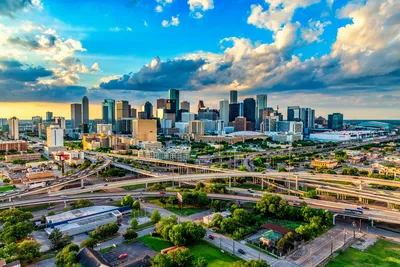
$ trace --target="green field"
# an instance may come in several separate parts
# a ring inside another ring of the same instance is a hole
[[[145,184],[137,184],[135,185],[131,185],[122,187],[126,190],[133,190],[143,188],[145,188]]]
[[[183,206],[182,210],[180,209],[178,205],[174,205],[164,204],[158,199],[150,199],[149,202],[166,209],[178,215],[183,216],[187,216],[203,211],[203,209],[191,206]]]
[[[329,267],[373,267],[377,266],[382,267],[396,267],[400,266],[400,245],[387,241],[383,240],[379,240],[372,246],[363,252],[353,248],[349,248],[344,252],[335,258],[326,266]]]
[[[282,220],[274,218],[269,218],[265,220],[265,223],[273,223],[278,224],[291,230],[295,230],[298,226],[302,225],[302,222],[291,221],[287,220]]]
[[[7,185],[9,186],[4,186],[0,187],[0,192],[6,192],[12,190],[16,189],[15,188],[15,186],[11,185]]]
[[[237,185],[232,185],[232,187],[235,187],[245,189],[250,189],[262,191],[261,185],[251,184],[235,184]],[[266,185],[265,184],[264,189],[266,189],[269,187]]]
[[[203,257],[207,262],[209,267],[216,267],[225,266],[238,260],[240,260],[235,258],[221,252],[220,249],[210,244],[205,241],[201,241],[193,245],[189,245],[188,247],[195,257],[196,258]],[[149,234],[138,239],[153,249],[157,251],[161,251],[163,249],[173,246],[173,244],[159,237],[151,237]]]

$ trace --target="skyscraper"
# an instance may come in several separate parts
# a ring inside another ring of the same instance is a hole
[[[203,100],[199,100],[198,105],[198,110],[200,110],[205,109],[205,105]]]
[[[231,90],[230,93],[230,104],[234,104],[238,102],[238,91],[234,90]]]
[[[328,129],[336,130],[338,131],[343,130],[343,114],[339,113],[328,114]]]
[[[168,92],[168,98],[170,99],[174,99],[176,102],[176,109],[175,114],[177,114],[178,113],[180,100],[179,94],[180,94],[179,90],[175,89],[169,89]]]
[[[299,106],[288,106],[287,111],[287,120],[290,121],[301,121],[301,117],[300,108]]]
[[[54,117],[54,122],[61,128],[65,130],[66,128],[66,124],[65,117]]]
[[[87,96],[84,96],[82,99],[82,123],[88,125],[89,123],[89,101]]]
[[[135,108],[131,108],[131,118],[137,118],[137,109]]]
[[[19,138],[19,119],[15,117],[13,117],[8,120],[9,128],[9,138],[13,140],[18,140]]]
[[[248,121],[255,122],[256,116],[255,118],[256,107],[256,103],[254,98],[246,98],[243,103],[244,103],[244,106],[243,115],[246,119]]]
[[[181,109],[185,110],[190,111],[190,102],[186,101],[182,101],[180,104],[180,109]]]
[[[315,110],[314,110],[310,108],[301,108],[300,111],[300,116],[301,120],[303,123],[303,129],[304,133],[309,134],[311,129],[313,129],[315,126]]]
[[[32,119],[32,128],[34,129],[32,129],[35,136],[39,136],[41,135],[41,131],[42,117],[40,116],[33,116]]]
[[[239,117],[240,115],[240,104],[238,103],[232,103],[234,104],[229,104],[229,122],[231,122],[235,121],[236,117]]]
[[[145,101],[147,102],[142,105],[142,112],[145,112],[146,119],[149,119],[153,117],[153,106],[149,101]]]
[[[136,138],[138,142],[139,141],[150,141],[152,142],[157,141],[157,121],[152,119],[148,120],[132,120],[132,138]]]
[[[256,96],[256,129],[258,130],[260,129],[260,125],[262,121],[262,119],[263,111],[268,107],[267,102],[267,94],[260,94]]]
[[[220,109],[220,114],[219,119],[223,121],[225,125],[228,125],[229,121],[229,104],[228,100],[222,99],[221,98],[219,107]]]
[[[50,148],[59,147],[63,147],[64,145],[64,130],[60,127],[57,125],[49,125],[51,126],[47,128],[47,147]]]
[[[75,104],[71,104],[71,127],[74,128],[72,129],[79,128],[82,123],[82,104],[76,103]]]
[[[115,100],[111,99],[105,99],[102,104],[102,115],[103,123],[106,124],[111,124],[114,132],[116,129],[115,109]]]
[[[51,122],[53,119],[53,112],[47,111],[46,114],[46,120],[47,122]]]
[[[178,104],[175,99],[169,99],[166,101],[165,108],[165,113],[172,113],[177,114],[177,104]]]
[[[156,106],[157,104],[157,109],[161,109],[165,108],[167,100],[168,99],[161,98],[159,99],[157,99],[157,103]]]
[[[129,106],[129,102],[125,100],[118,100],[116,104],[116,111],[117,109],[116,116],[117,120],[119,120],[123,118],[129,118],[129,111],[130,113]]]

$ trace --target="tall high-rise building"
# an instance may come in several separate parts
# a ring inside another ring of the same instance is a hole
[[[207,108],[198,111],[198,119],[201,120],[217,120],[217,119],[219,116],[219,111],[215,109],[211,109]]]
[[[129,106],[129,102],[125,100],[120,100],[116,102],[116,119],[119,120],[123,118],[129,118],[129,111],[130,113]]]
[[[336,130],[338,131],[343,130],[343,114],[341,113],[333,113],[328,115],[328,129]]]
[[[137,109],[135,108],[131,108],[131,112],[130,115],[131,113],[131,118],[137,118]]]
[[[255,116],[256,110],[256,103],[254,98],[245,98],[243,104],[244,102],[244,106],[243,115],[246,119],[248,121],[255,122],[256,120],[256,114]]]
[[[223,121],[225,125],[228,125],[229,121],[229,104],[228,100],[224,99],[221,99],[219,105],[220,110],[220,114],[219,119]]]
[[[238,102],[238,91],[234,90],[231,90],[230,93],[230,104],[234,104]]]
[[[82,123],[82,105],[79,103],[74,103],[76,104],[71,104],[71,127],[74,128],[72,129],[79,128]]]
[[[47,138],[47,147],[50,148],[59,147],[63,147],[64,145],[64,130],[60,127],[57,125],[50,125],[47,129],[47,134],[46,132]]]
[[[314,110],[310,108],[301,108],[300,111],[300,116],[301,120],[303,123],[303,132],[307,134],[311,132],[309,131],[315,127],[315,110]]]
[[[205,105],[203,100],[199,100],[198,105],[198,110],[200,110],[205,109]]]
[[[153,105],[148,101],[146,101],[142,106],[142,112],[145,112],[146,119],[149,119],[153,117]]]
[[[111,124],[112,126],[113,131],[115,132],[116,128],[116,124],[115,107],[115,100],[111,99],[105,99],[102,104],[102,115],[103,123],[106,124]]]
[[[183,112],[182,115],[182,119],[181,117],[182,122],[189,122],[195,120],[195,114],[191,112]]]
[[[18,140],[19,138],[19,119],[14,116],[8,120],[9,128],[9,138],[13,140]]]
[[[176,107],[175,107],[176,109],[175,114],[177,114],[179,109],[180,97],[180,91],[176,89],[169,89],[168,92],[168,97],[170,100],[174,99],[176,103]]]
[[[299,106],[288,106],[287,111],[287,120],[290,121],[301,121],[301,110]]]
[[[246,124],[247,122],[245,117],[240,116],[235,118],[234,127],[235,132],[244,131],[246,131]]]
[[[158,98],[160,99],[157,99],[157,102],[156,106],[157,104],[157,109],[164,109],[166,105],[167,101],[167,99],[162,98]]]
[[[148,120],[146,119],[142,119],[144,120],[138,119],[140,120],[132,120],[132,138],[136,138],[138,140],[136,141],[149,142],[153,142],[157,141],[157,121],[153,119]]]
[[[263,115],[263,111],[268,107],[267,102],[267,94],[260,94],[256,96],[256,129],[258,130],[260,129],[260,125],[262,121]]]
[[[53,112],[47,111],[46,114],[46,120],[47,122],[51,122],[53,119]]]
[[[54,117],[54,122],[61,128],[65,130],[66,128],[66,124],[65,117]]]
[[[178,104],[175,99],[169,99],[166,101],[165,108],[165,112],[168,113],[172,113],[177,114],[177,104]]]
[[[240,116],[240,104],[238,103],[231,103],[233,104],[229,104],[229,122],[231,122],[235,121],[235,118]]]
[[[33,116],[32,119],[32,130],[34,135],[36,136],[40,136],[41,134],[42,117],[40,116]]]
[[[195,120],[189,122],[189,128],[188,130],[189,134],[193,134],[204,135],[204,123],[203,121]]]
[[[180,104],[180,109],[181,109],[185,110],[190,111],[190,102],[186,101],[182,101]]]
[[[82,99],[82,124],[89,125],[89,101],[87,96],[84,96]]]

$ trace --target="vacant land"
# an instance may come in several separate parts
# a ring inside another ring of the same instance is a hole
[[[7,185],[9,186],[1,186],[0,188],[0,192],[6,192],[12,190],[16,189],[15,188],[15,186],[11,185]]]
[[[384,240],[379,240],[372,246],[363,252],[353,248],[349,248],[344,252],[331,261],[326,267],[372,267],[378,266],[383,267],[396,267],[400,266],[400,245]]]
[[[295,230],[298,226],[302,225],[302,222],[291,221],[287,220],[282,220],[274,218],[269,218],[264,221],[267,223],[273,223],[278,224],[291,230]]]
[[[217,248],[209,244],[205,241],[199,241],[201,242],[187,246],[196,258],[203,257],[208,263],[208,267],[219,267],[228,265],[238,260],[228,255],[223,253]],[[138,239],[153,249],[157,251],[161,251],[163,249],[173,246],[173,244],[159,237],[151,237],[149,234]]]

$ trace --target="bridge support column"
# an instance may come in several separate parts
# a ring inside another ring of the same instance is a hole
[[[371,224],[372,228],[374,225],[374,221],[375,220],[371,219]]]
[[[84,179],[81,179],[81,187],[84,187]]]
[[[148,183],[145,184],[145,188],[147,191],[148,185]]]
[[[180,187],[181,187],[181,183],[180,180],[178,184],[179,186]]]
[[[231,177],[229,177],[229,187],[231,187]]]
[[[261,189],[264,190],[264,180],[265,179],[261,178]]]
[[[68,208],[67,203],[68,202],[64,201],[64,208]]]
[[[388,202],[387,205],[387,206],[389,209],[393,209],[394,208],[394,204]]]
[[[297,175],[295,176],[296,182],[295,183],[296,191],[298,191],[298,176]]]
[[[9,201],[10,202],[12,202],[12,198],[10,196]]]

